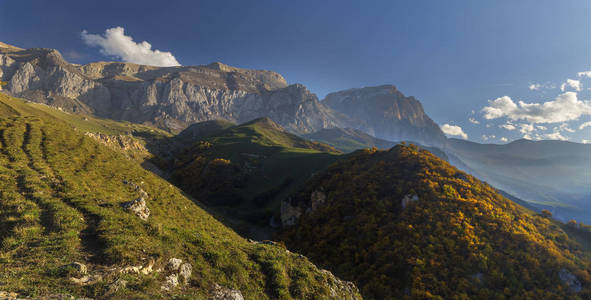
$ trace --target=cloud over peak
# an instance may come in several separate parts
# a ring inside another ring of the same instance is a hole
[[[145,41],[138,43],[134,42],[132,37],[125,35],[123,27],[115,27],[106,30],[104,35],[96,34],[90,34],[84,29],[81,34],[81,38],[87,46],[100,47],[100,52],[104,55],[117,57],[126,62],[156,66],[178,66],[180,65],[171,52],[164,52],[157,50],[152,50],[151,44]]]
[[[468,136],[463,130],[460,126],[447,124],[442,124],[444,125],[440,126],[442,131],[447,135],[452,136],[458,136],[464,139],[468,139]]]

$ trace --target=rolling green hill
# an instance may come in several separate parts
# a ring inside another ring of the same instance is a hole
[[[586,299],[590,297],[589,252],[579,241],[584,240],[567,235],[565,225],[545,216],[538,215],[501,196],[495,189],[460,171],[430,153],[415,146],[398,145],[387,151],[363,150],[335,163],[309,180],[282,205],[282,219],[294,225],[285,229],[281,236],[288,246],[308,256],[317,263],[334,271],[338,276],[356,282],[366,299],[471,299],[564,299]]]
[[[172,180],[186,192],[214,207],[224,210],[226,215],[255,224],[267,226],[274,215],[278,217],[280,201],[290,190],[302,183],[314,173],[327,166],[341,157],[340,153],[328,145],[305,140],[287,132],[268,118],[261,118],[241,125],[229,127],[204,138],[198,138],[189,146],[174,150],[173,158],[155,163],[172,172]],[[204,125],[195,124],[195,128],[208,127],[213,124],[208,123]],[[181,131],[180,137],[189,135]],[[176,136],[170,144],[174,143]]]
[[[131,130],[148,135],[155,132],[147,127],[78,117],[0,94],[0,290],[18,294],[22,297],[37,297],[61,294],[98,298],[135,299],[173,298],[182,299],[203,299],[239,293],[246,299],[308,299],[351,298],[356,296],[354,286],[340,281],[327,272],[318,269],[306,259],[274,243],[264,243],[245,240],[213,217],[178,189],[159,177],[143,169],[137,161],[83,134],[99,128],[117,134]]]

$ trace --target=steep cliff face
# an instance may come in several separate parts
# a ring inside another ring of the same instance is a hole
[[[385,85],[375,87],[357,88],[328,94],[322,103],[333,110],[343,114],[355,121],[350,127],[364,131],[376,137],[392,141],[411,140],[428,145],[439,145],[445,143],[446,138],[438,126],[426,115],[420,102],[413,97],[406,97],[392,85]]]
[[[9,84],[4,88],[11,95],[59,107],[69,111],[92,114],[103,117],[134,122],[154,124],[165,129],[179,130],[193,123],[215,119],[223,119],[239,123],[266,116],[271,118],[290,131],[298,133],[308,133],[322,128],[338,126],[339,122],[332,112],[321,104],[317,98],[302,85],[288,86],[282,75],[269,71],[240,69],[217,63],[204,66],[172,67],[156,67],[114,62],[100,62],[83,65],[68,64],[56,49],[21,49],[0,45],[0,78]]]
[[[0,43],[0,79],[9,83],[4,89],[11,95],[62,108],[67,111],[95,115],[101,117],[154,125],[164,129],[177,131],[197,122],[220,119],[236,123],[242,123],[261,117],[269,117],[291,133],[306,134],[329,128],[355,128],[387,140],[412,140],[430,145],[441,143],[445,138],[437,126],[424,112],[420,103],[412,97],[405,97],[392,86],[384,86],[343,91],[331,94],[322,102],[301,84],[288,85],[281,75],[271,71],[241,69],[218,63],[200,66],[158,67],[116,62],[98,62],[81,65],[69,64],[57,50],[40,48],[25,50]]]

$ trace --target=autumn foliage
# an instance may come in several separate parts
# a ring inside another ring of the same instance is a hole
[[[289,247],[310,257],[314,262],[332,270],[343,279],[356,281],[366,299],[438,298],[443,299],[509,299],[560,299],[564,297],[587,298],[591,296],[587,287],[591,282],[589,274],[589,259],[584,255],[582,247],[568,236],[555,220],[531,212],[503,197],[492,187],[460,171],[428,152],[411,145],[399,145],[388,151],[365,150],[353,153],[349,159],[339,161],[307,182],[304,188],[292,196],[292,203],[308,204],[312,192],[322,190],[327,196],[325,205],[304,216],[296,226],[286,229],[281,236]],[[560,270],[574,273],[584,289],[577,293],[560,279]],[[407,202],[403,208],[402,199],[416,194],[419,200]]]

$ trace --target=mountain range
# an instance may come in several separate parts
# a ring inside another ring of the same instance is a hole
[[[241,69],[217,63],[201,66],[175,67],[154,67],[118,62],[102,62],[79,65],[68,63],[56,49],[22,49],[0,45],[0,80],[8,82],[4,90],[11,95],[62,108],[67,111],[90,114],[106,118],[149,124],[168,130],[179,131],[196,122],[219,119],[242,123],[261,117],[268,117],[292,133],[305,134],[328,128],[350,128],[361,129],[378,137],[390,140],[405,140],[411,137],[424,144],[441,143],[445,138],[438,126],[425,114],[420,103],[411,97],[405,97],[393,85],[344,91],[328,95],[323,102],[301,84],[288,85],[282,75],[269,71]],[[364,102],[375,109],[356,114],[349,108],[353,105]]]
[[[455,139],[449,139],[447,151],[455,154],[450,157],[453,164],[503,190],[540,208],[545,208],[551,210],[555,216],[564,221],[571,219],[587,222],[591,222],[591,192],[589,188],[591,181],[591,145],[560,141],[534,141],[522,139],[503,145],[481,144]]]
[[[65,299],[73,298],[218,299],[535,299],[588,298],[591,294],[591,227],[589,223],[590,146],[559,141],[517,141],[504,145],[485,145],[446,137],[416,99],[404,95],[392,84],[330,93],[322,101],[301,84],[290,84],[277,72],[237,68],[218,63],[199,66],[157,67],[117,62],[99,62],[82,65],[68,63],[56,49],[24,49],[0,43],[0,99],[0,253],[0,292],[0,298]]]

